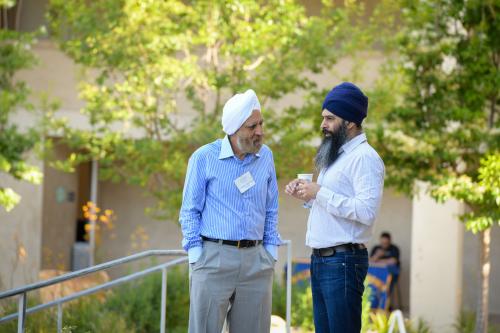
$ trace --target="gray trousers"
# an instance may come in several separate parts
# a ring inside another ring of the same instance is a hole
[[[274,271],[274,259],[262,245],[249,248],[239,248],[206,241],[203,245],[203,251],[198,261],[191,266],[190,289],[190,304],[189,333],[221,333],[226,317],[229,325],[229,332],[246,333],[268,333],[270,329],[270,323],[272,300],[272,286]]]

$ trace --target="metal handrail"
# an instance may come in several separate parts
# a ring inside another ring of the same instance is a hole
[[[403,314],[400,310],[396,310],[391,313],[391,315],[389,321],[389,328],[388,333],[390,333],[394,332],[395,326],[396,322],[398,326],[398,332],[402,333],[406,333],[406,329],[404,323],[404,318]]]
[[[187,261],[187,257],[183,258],[177,259],[171,262],[156,266],[131,274],[84,290],[64,297],[58,299],[47,303],[37,305],[26,310],[26,314],[30,314],[41,310],[47,308],[64,303],[68,302],[75,299],[115,286],[125,282],[128,282],[149,274],[178,264]],[[0,323],[8,321],[17,318],[19,314],[16,313],[0,318]]]
[[[93,273],[119,265],[151,256],[181,255],[186,255],[185,250],[150,250],[124,257],[100,264],[80,270],[72,272],[50,279],[44,281],[38,282],[0,293],[0,299],[1,299],[24,293],[52,285],[72,279]]]
[[[58,332],[62,332],[62,304],[69,301],[118,285],[161,270],[162,272],[162,279],[161,320],[160,325],[161,333],[165,333],[166,314],[167,268],[186,262],[188,259],[184,250],[149,250],[125,257],[66,274],[47,280],[31,284],[0,293],[0,300],[9,297],[20,295],[18,305],[18,312],[4,317],[0,318],[0,323],[18,318],[18,333],[24,333],[25,329],[25,321],[26,315],[32,313],[57,305],[58,309],[57,314],[57,326]],[[184,257],[131,274],[61,298],[57,299],[53,301],[35,306],[27,309],[26,306],[28,292],[83,276],[126,263],[152,256],[178,256],[180,255]],[[290,332],[291,328],[291,247],[292,242],[286,239],[282,244],[287,246],[286,310],[286,314],[287,332]]]

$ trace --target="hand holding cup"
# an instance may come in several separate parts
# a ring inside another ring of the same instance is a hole
[[[286,193],[298,199],[303,200],[307,202],[314,198],[316,194],[319,189],[319,185],[312,182],[313,174],[298,174],[296,179],[295,179],[288,184],[285,189]],[[305,203],[303,207],[310,208],[310,206]]]

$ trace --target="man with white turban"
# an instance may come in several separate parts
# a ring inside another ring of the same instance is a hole
[[[189,161],[184,188],[180,219],[183,235],[183,247],[188,253],[191,268],[189,333],[220,333],[227,317],[230,332],[246,333],[269,332],[270,328],[272,285],[277,249],[281,242],[277,227],[278,203],[278,189],[272,152],[263,142],[263,121],[260,104],[254,90],[248,90],[244,93],[237,94],[228,100],[223,109],[222,126],[226,136],[195,150]]]

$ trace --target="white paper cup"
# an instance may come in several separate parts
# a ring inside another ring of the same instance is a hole
[[[313,178],[313,174],[307,174],[301,173],[303,174],[297,174],[297,178],[301,180],[304,180],[309,183],[312,182]],[[304,208],[311,208],[312,206],[310,203],[306,202],[304,202],[303,205]]]
[[[312,182],[313,178],[313,174],[312,173],[308,174],[302,173],[301,174],[297,174],[297,178],[301,180],[304,180],[308,182]]]

